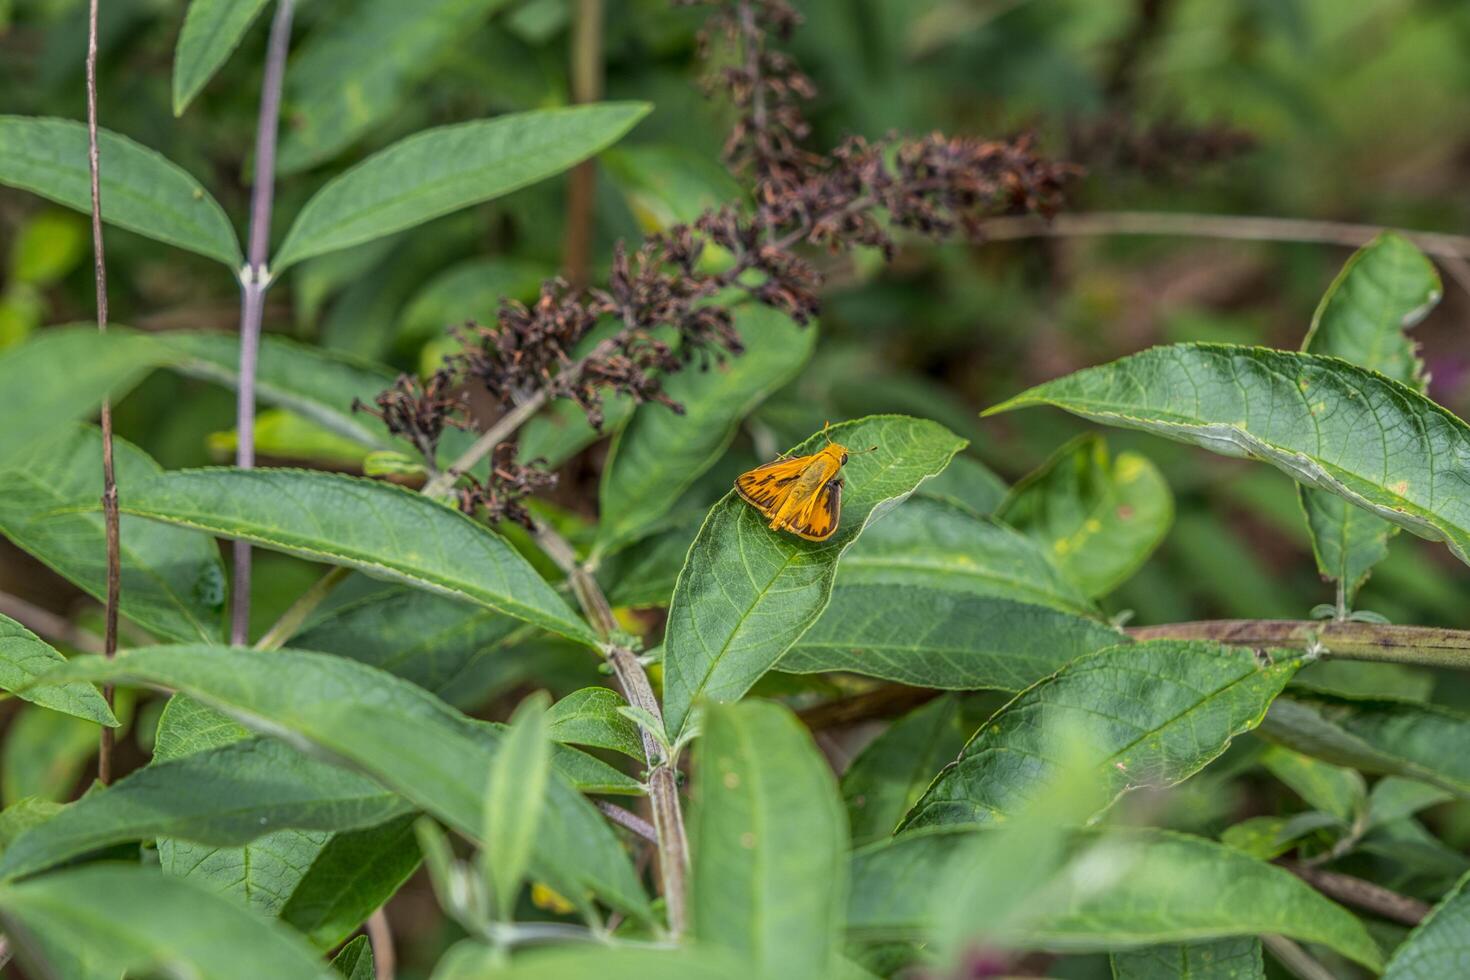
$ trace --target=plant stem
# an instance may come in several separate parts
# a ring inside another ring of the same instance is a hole
[[[104,650],[104,642],[95,634],[79,627],[66,618],[11,594],[0,592],[0,613],[10,617],[43,638],[55,643],[61,643],[92,654],[101,654]]]
[[[86,80],[88,147],[97,322],[99,333],[106,333],[108,321],[107,279],[101,215],[100,162],[98,131],[97,78],[99,0],[90,0],[85,74]],[[101,407],[103,490],[101,501],[104,514],[107,574],[103,652],[108,659],[115,656],[117,648],[120,583],[120,525],[113,453],[112,415],[110,397],[104,397]],[[105,785],[110,781],[114,734],[112,728],[102,727],[100,736],[97,780]],[[113,685],[104,685],[103,695],[110,708],[113,702]]]
[[[564,239],[564,269],[567,280],[576,288],[585,288],[590,281],[590,261],[594,223],[596,159],[589,159],[575,166],[569,177],[567,203],[567,221]],[[604,69],[603,48],[604,0],[577,0],[572,26],[571,95],[573,104],[595,103],[602,98]]]
[[[1410,926],[1416,926],[1432,911],[1428,904],[1366,880],[1338,872],[1307,866],[1297,862],[1278,862],[1315,889],[1333,900],[1360,908],[1386,919]]]
[[[599,811],[616,823],[643,839],[651,843],[657,844],[658,839],[657,832],[654,826],[636,814],[624,808],[598,799],[595,803]]]
[[[1261,937],[1263,944],[1281,963],[1290,972],[1301,980],[1335,980],[1334,975],[1315,959],[1297,943],[1281,935],[1266,934]]]
[[[1414,626],[1402,626],[1350,621],[1214,620],[1132,628],[1125,631],[1135,639],[1188,639],[1264,648],[1307,649],[1319,642],[1326,648],[1326,656],[1337,659],[1400,663],[1470,670],[1470,631]]]
[[[451,464],[428,481],[420,492],[432,497],[442,497],[452,488],[456,480],[471,469],[501,443],[511,437],[519,427],[549,401],[549,396],[545,388],[541,388],[503,415]],[[581,367],[588,359],[584,359],[564,369],[580,374]],[[593,355],[603,350],[603,345],[599,344]]]
[[[257,127],[247,263],[240,276],[242,288],[239,367],[237,389],[237,466],[245,470],[254,467],[255,378],[265,294],[270,282],[267,263],[274,192],[276,146],[284,74],[295,0],[279,0],[270,31]],[[236,540],[233,549],[234,567],[230,642],[239,646],[247,641],[250,605],[251,549],[249,543]]]
[[[670,931],[676,940],[687,927],[687,889],[688,847],[677,787],[677,774],[658,743],[646,731],[641,733],[649,773],[647,781]],[[568,576],[574,592],[595,629],[604,640],[617,635],[618,628],[607,599],[593,576],[579,564],[569,543],[550,527],[538,523],[535,532],[537,542]],[[645,710],[661,727],[664,723],[661,708],[641,663],[632,649],[615,642],[607,642],[604,652],[629,705]]]
[[[294,602],[254,645],[255,650],[272,651],[281,648],[297,631],[310,615],[330,593],[350,575],[351,569],[346,566],[334,566],[318,580]]]
[[[394,980],[396,969],[396,959],[391,928],[384,907],[380,907],[371,914],[366,923],[366,929],[373,955],[376,980]]]

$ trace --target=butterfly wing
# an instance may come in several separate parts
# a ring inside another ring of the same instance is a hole
[[[840,519],[841,501],[843,482],[839,477],[828,481],[812,500],[801,520],[790,525],[792,532],[805,539],[816,541],[825,541],[834,534]]]
[[[785,460],[778,460],[751,470],[738,477],[735,483],[736,492],[745,500],[768,518],[773,518],[781,505],[791,493],[800,477],[812,460],[809,455]]]

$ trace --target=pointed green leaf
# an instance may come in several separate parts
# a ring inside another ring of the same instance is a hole
[[[548,715],[550,737],[557,742],[590,746],[617,751],[642,761],[644,757],[641,736],[637,725],[620,711],[627,703],[619,694],[605,687],[590,687],[573,692],[551,705]]]
[[[965,442],[934,422],[898,416],[874,416],[834,426],[826,435],[818,434],[791,450],[796,454],[815,452],[828,437],[857,450],[877,446],[876,452],[853,455],[844,470],[845,485],[840,527],[827,542],[813,542],[771,530],[758,512],[731,492],[712,508],[691,548],[671,603],[665,643],[665,713],[671,734],[681,730],[696,699],[736,700],[779,659],[819,617],[830,597],[838,561],[866,525],[907,497],[925,478],[940,472]]]
[[[1070,951],[1100,950],[1272,933],[1325,945],[1373,970],[1381,967],[1382,955],[1364,927],[1349,911],[1327,900],[1289,872],[1207,840],[1163,831],[1139,830],[1107,834],[1080,833],[1077,843],[1096,847],[1077,870],[1062,875],[1049,892],[1044,914],[1004,938],[1018,947]],[[932,909],[945,898],[933,893],[933,883],[968,852],[971,836],[994,831],[955,828],[910,834],[862,848],[853,854],[848,924],[851,936],[863,942],[922,939],[931,927]]]
[[[1155,348],[1036,387],[986,413],[1048,403],[1101,423],[1140,429],[1227,455],[1257,458],[1276,466],[1299,482],[1331,492],[1421,536],[1445,542],[1461,561],[1470,558],[1470,425],[1411,389],[1376,373],[1325,356],[1229,345],[1188,344]]]
[[[105,130],[99,131],[100,189],[103,221],[220,261],[235,270],[243,261],[236,234],[222,208],[192,176],[154,151],[122,135]],[[92,210],[87,127],[78,121],[0,115],[0,184],[25,189],[89,215]]]
[[[836,787],[825,759],[789,710],[771,703],[756,701],[710,708],[698,746],[697,781],[690,813],[692,866],[692,928],[700,943],[729,950],[749,960],[759,976],[827,976],[839,951],[842,909],[846,893],[847,834]]]
[[[1462,974],[1470,957],[1470,894],[1466,894],[1470,875],[1461,878],[1454,888],[1415,929],[1392,956],[1383,975],[1383,980],[1440,980]]]
[[[0,887],[0,915],[22,958],[34,970],[40,969],[30,937],[39,935],[47,952],[57,948],[101,956],[114,976],[126,973],[208,977],[212,980],[327,980],[334,977],[304,940],[287,929],[256,916],[235,903],[187,883],[160,875],[156,869],[129,865],[103,864],[62,871],[26,882]]]
[[[627,425],[615,437],[602,473],[598,547],[604,551],[635,538],[665,514],[692,483],[721,457],[733,439],[738,425],[770,394],[787,383],[803,368],[815,344],[817,332],[814,323],[802,327],[771,307],[749,302],[733,311],[733,320],[746,351],[698,369],[692,366],[666,379],[663,392],[685,410],[680,415],[654,401],[638,407]]]
[[[1362,776],[1354,770],[1331,765],[1279,745],[1273,745],[1259,759],[1265,767],[1314,809],[1330,814],[1344,824],[1350,824],[1367,806],[1367,786]]]
[[[328,182],[302,208],[271,264],[274,275],[302,259],[369,241],[498,196],[556,174],[610,146],[650,110],[642,103],[605,103],[508,115],[486,120],[441,127],[416,134],[372,156]]]
[[[17,693],[19,697],[43,707],[109,727],[117,727],[118,723],[102,694],[90,683],[73,683],[57,686],[30,686],[36,680],[67,661],[60,654],[17,621],[0,614],[0,689]]]
[[[191,0],[176,47],[172,85],[174,115],[179,116],[235,49],[256,17],[270,0]]]
[[[1299,659],[1277,651],[1271,663],[1262,663],[1251,650],[1197,642],[1156,641],[1118,645],[1078,659],[1021,694],[980,728],[956,761],[943,770],[907,817],[902,829],[941,824],[984,824],[1014,815],[1059,771],[1060,761],[1053,758],[1048,733],[1062,727],[1074,732],[1113,799],[1138,787],[1167,787],[1188,778],[1221,754],[1235,736],[1253,728],[1301,664]]]
[[[1239,937],[1229,939],[1166,945],[1113,953],[1111,959],[1113,980],[1265,980],[1261,943],[1256,937]]]
[[[13,466],[0,471],[0,534],[100,601],[105,600],[107,585],[105,524],[100,508],[102,485],[100,431],[89,425],[74,425],[13,458]],[[123,616],[159,636],[184,641],[219,642],[226,595],[225,573],[215,543],[206,535],[125,515],[120,522],[121,570],[119,610]],[[115,471],[122,494],[156,477],[163,471],[146,453],[116,436],[113,445]]]
[[[1066,444],[1041,467],[1014,485],[996,513],[1000,520],[1029,535],[1071,580],[1076,581],[1089,596],[1098,597],[1108,594],[1134,574],[1164,538],[1173,519],[1173,498],[1161,474],[1145,456],[1125,452],[1110,460],[1106,442],[1098,435],[1084,435]]]
[[[365,935],[360,935],[345,945],[331,961],[332,968],[340,975],[352,980],[376,980],[377,974],[369,937]]]
[[[525,699],[514,713],[490,770],[485,799],[480,861],[494,901],[496,914],[505,922],[514,919],[515,901],[531,856],[549,777],[551,744],[546,710],[549,697],[542,691]]]
[[[1442,293],[1439,277],[1432,263],[1407,239],[1386,232],[1353,255],[1322,299],[1302,348],[1306,352],[1339,357],[1381,373],[1424,394],[1426,379],[1415,343],[1404,333],[1434,308]],[[1331,494],[1303,487],[1299,491],[1322,576],[1342,583],[1345,601],[1349,604],[1374,565],[1387,555],[1387,541],[1396,528]]]
[[[171,472],[130,489],[121,504],[124,512],[243,540],[313,560],[342,565],[453,597],[469,600],[593,646],[596,636],[519,554],[494,532],[447,506],[391,484],[323,472],[289,470],[217,468]]]
[[[330,949],[338,944],[397,892],[419,866],[421,858],[413,828],[415,816],[410,814],[373,827],[334,834],[311,863],[279,912],[281,919],[307,937],[317,948]]]
[[[179,646],[131,650],[110,661],[95,656],[70,660],[57,679],[89,679],[148,684],[187,693],[257,731],[289,737],[294,744],[311,746],[335,762],[351,765],[475,839],[482,833],[484,789],[504,736],[493,727],[468,718],[416,686],[368,666],[329,655],[290,650],[264,652],[247,649]],[[532,872],[575,903],[590,890],[615,907],[647,919],[648,907],[626,853],[596,810],[559,773],[551,779],[536,845]]]

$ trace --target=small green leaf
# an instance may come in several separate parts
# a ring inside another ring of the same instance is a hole
[[[847,836],[836,787],[828,764],[791,713],[773,703],[753,702],[709,708],[703,737],[698,744],[697,778],[691,810],[692,888],[692,927],[700,943],[729,950],[749,960],[757,975],[815,977],[828,975],[840,950],[840,925],[846,886]]]
[[[1424,393],[1427,380],[1414,342],[1404,333],[1432,310],[1442,293],[1439,277],[1432,263],[1406,238],[1386,232],[1353,255],[1322,299],[1302,348],[1306,352],[1339,357],[1380,373]],[[1303,487],[1299,489],[1319,568],[1324,577],[1341,583],[1344,602],[1349,605],[1373,566],[1386,557],[1388,540],[1396,528],[1334,495]]]
[[[236,538],[309,559],[356,568],[375,575],[480,604],[592,646],[597,637],[520,555],[490,529],[435,501],[387,483],[315,471],[219,468],[170,472],[130,489],[121,505],[124,512]]]
[[[1221,754],[1236,735],[1254,728],[1301,663],[1280,651],[1265,665],[1249,650],[1198,642],[1156,641],[1118,645],[1076,660],[1021,694],[980,728],[956,761],[943,770],[907,817],[901,830],[938,824],[984,824],[1016,815],[1040,788],[1057,775],[1061,762],[1052,756],[1049,732],[1062,728],[1076,732],[1079,744],[1107,788],[1109,801],[1138,787],[1167,787],[1188,778]]]
[[[1161,474],[1146,457],[1128,452],[1110,460],[1106,442],[1098,435],[1083,435],[1065,445],[1037,470],[1014,485],[996,513],[1000,520],[1031,536],[1057,566],[1092,598],[1106,595],[1127,580],[1145,561],[1166,535],[1173,518],[1173,498]]]
[[[235,270],[244,262],[236,235],[223,209],[192,176],[154,151],[122,135],[103,130],[98,133],[102,216],[104,221],[157,240],[215,259]],[[0,184],[24,189],[85,213],[92,212],[87,127],[78,121],[0,115]]]
[[[415,815],[409,814],[374,827],[337,833],[323,846],[292,891],[278,915],[320,949],[334,948],[392,896],[419,866],[421,858],[414,831]]]
[[[515,900],[528,865],[541,816],[550,769],[551,743],[546,709],[550,698],[542,691],[525,699],[515,712],[491,767],[486,793],[480,863],[495,904],[496,913],[504,922],[514,918]]]
[[[1261,755],[1261,762],[1270,772],[1289,787],[1308,804],[1317,810],[1326,812],[1345,824],[1351,824],[1367,807],[1367,786],[1362,776],[1354,770],[1331,765],[1276,744]]]
[[[991,410],[986,414],[1046,403],[1102,423],[1143,430],[1230,456],[1257,458],[1271,464],[1301,483],[1333,493],[1423,537],[1444,541],[1460,560],[1470,562],[1470,493],[1470,425],[1412,389],[1381,375],[1326,356],[1230,345],[1186,344],[1152,349],[1036,387]]]
[[[1266,980],[1260,939],[1248,936],[1221,940],[1165,945],[1113,953],[1111,959],[1113,980]]]
[[[590,687],[573,692],[551,706],[548,715],[550,737],[557,742],[590,746],[618,751],[641,761],[644,757],[638,726],[617,709],[626,706],[626,701],[614,691],[601,687]]]
[[[270,0],[191,0],[176,47],[173,76],[173,109],[175,116],[179,116],[235,49],[254,20]]]
[[[118,721],[100,692],[92,684],[74,683],[57,686],[35,686],[33,682],[67,661],[60,654],[17,621],[0,614],[0,689],[17,693],[19,697],[46,708],[109,727],[118,727]]]
[[[331,180],[302,207],[271,265],[275,276],[302,259],[369,241],[473,204],[480,203],[561,172],[612,144],[649,111],[642,103],[605,103],[508,115],[492,119],[435,128],[412,136],[374,155]]]
[[[731,492],[713,507],[691,548],[671,604],[665,644],[665,712],[670,734],[678,735],[696,699],[723,700],[737,699],[779,659],[818,618],[830,597],[838,560],[868,524],[911,494],[924,479],[941,471],[965,442],[934,422],[898,416],[874,416],[837,425],[794,448],[792,454],[810,453],[825,445],[826,437],[860,450],[876,445],[877,451],[853,456],[844,469],[845,487],[840,527],[827,542],[812,542],[769,529],[762,515]]]
[[[1470,875],[1461,878],[1454,888],[1415,929],[1392,956],[1383,974],[1383,980],[1443,980],[1463,973],[1470,950],[1470,895],[1466,888]]]
[[[746,351],[698,369],[691,367],[672,375],[664,382],[664,393],[685,410],[681,415],[654,401],[641,405],[613,441],[602,475],[598,548],[606,551],[635,538],[665,514],[689,486],[725,453],[740,422],[771,393],[785,384],[804,366],[816,342],[816,325],[800,326],[771,307],[747,302],[733,312],[734,324]]]
[[[338,974],[352,980],[376,980],[376,969],[369,937],[362,934],[345,945],[331,961],[331,965]]]
[[[46,955],[64,949],[71,956],[99,957],[114,975],[147,973],[207,977],[213,980],[325,980],[334,976],[305,941],[289,930],[258,917],[237,904],[182,881],[163,876],[155,869],[128,865],[104,864],[56,872],[27,882],[0,887],[0,915],[21,956],[35,975],[52,975],[41,964]],[[32,945],[32,936],[40,936],[39,949]]]

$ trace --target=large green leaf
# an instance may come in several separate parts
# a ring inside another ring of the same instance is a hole
[[[551,742],[546,710],[549,699],[545,692],[538,692],[523,700],[513,716],[491,767],[485,793],[484,816],[480,861],[496,915],[506,922],[514,918],[514,903],[531,857],[550,776]]]
[[[240,845],[282,828],[334,831],[372,826],[406,811],[405,801],[357,773],[305,757],[277,740],[252,738],[143,767],[107,788],[88,794],[49,821],[20,836],[0,860],[0,880],[26,876],[70,859],[117,843],[168,836],[214,846]]]
[[[256,17],[269,0],[191,0],[176,47],[172,85],[174,115],[181,115],[187,106],[232,53]]]
[[[842,559],[836,588],[858,585],[914,585],[1049,606],[1081,616],[1101,617],[1091,598],[1053,563],[1042,546],[1031,538],[998,521],[976,517],[957,504],[928,496],[926,489],[869,529]]]
[[[282,243],[271,267],[276,274],[301,259],[356,245],[509,192],[562,171],[612,144],[649,111],[642,103],[607,103],[508,115],[491,119],[436,128],[414,135],[374,155],[329,181],[301,210]]]
[[[852,840],[856,846],[891,836],[905,814],[916,803],[939,770],[957,756],[974,728],[965,725],[962,701],[955,695],[943,695],[894,722],[850,763],[840,782],[847,809]]]
[[[1461,560],[1470,560],[1470,426],[1412,389],[1381,375],[1326,356],[1230,345],[1188,344],[1153,349],[1036,387],[993,409],[989,413],[1048,403],[1095,421],[1148,431],[1230,456],[1258,458],[1280,468],[1299,482],[1332,492],[1422,536],[1444,541]]]
[[[102,218],[106,222],[217,260],[235,269],[243,260],[235,233],[221,206],[192,176],[154,151],[122,135],[103,130],[98,133]],[[91,199],[87,127],[78,121],[0,115],[0,184],[25,189],[90,215]]]
[[[74,425],[12,458],[12,465],[0,471],[0,533],[97,599],[105,601],[107,584],[105,523],[99,505],[102,493],[101,432],[91,425]],[[118,608],[121,614],[154,634],[176,640],[218,642],[227,582],[216,545],[207,535],[126,515],[120,519],[121,576]],[[114,467],[121,495],[127,496],[132,489],[157,477],[163,471],[146,453],[122,439],[114,438]]]
[[[242,724],[269,734],[282,734],[363,772],[475,839],[481,834],[484,787],[502,737],[493,727],[473,721],[412,684],[365,665],[334,656],[298,651],[261,652],[240,648],[178,646],[131,650],[110,661],[96,656],[71,660],[57,679],[91,679],[148,684],[181,691],[233,717]],[[559,773],[551,779],[535,849],[534,872],[575,903],[591,890],[614,906],[646,918],[649,910],[629,859],[598,812]]]
[[[117,727],[118,723],[102,694],[91,684],[73,683],[57,686],[32,686],[33,682],[66,662],[60,654],[21,624],[0,614],[0,689],[15,692],[24,699],[50,709],[110,727]]]
[[[418,867],[421,859],[413,827],[415,816],[410,814],[371,828],[334,834],[312,861],[279,913],[281,919],[309,938],[318,948],[329,949],[338,944],[396,892]]]
[[[858,450],[876,446],[876,452],[854,455],[844,470],[845,486],[840,528],[827,542],[812,542],[768,529],[766,519],[732,492],[713,507],[691,548],[671,604],[665,644],[665,711],[672,732],[681,730],[696,699],[736,700],[779,659],[819,617],[830,597],[838,561],[868,523],[909,495],[925,478],[940,472],[965,442],[934,422],[898,416],[874,416],[834,426],[827,434],[817,434],[791,450],[797,454],[814,452],[830,438]]]
[[[1470,957],[1470,896],[1465,889],[1470,876],[1461,878],[1454,888],[1396,950],[1389,962],[1383,975],[1384,980],[1438,980],[1463,974]]]
[[[332,18],[310,36],[288,64],[284,111],[291,124],[283,130],[278,164],[283,173],[296,171],[331,158],[394,114],[412,84],[431,75],[446,54],[465,41],[483,19],[505,4],[505,0],[420,0],[408,5],[395,0],[364,0],[354,6],[351,17]]]
[[[1427,314],[1441,297],[1441,284],[1434,266],[1409,240],[1387,232],[1354,254],[1329,288],[1317,310],[1302,349],[1310,353],[1336,356],[1378,372],[1424,393],[1427,381],[1415,344],[1404,333]],[[1321,574],[1342,584],[1344,605],[1350,602],[1374,565],[1387,555],[1387,541],[1395,528],[1335,495],[1303,487],[1299,489]]]
[[[395,382],[396,374],[385,367],[343,353],[310,346],[273,335],[265,335],[259,346],[255,392],[259,401],[284,408],[336,434],[373,449],[399,447],[376,418],[364,412],[353,412],[354,399],[371,406],[375,396]],[[184,374],[207,379],[234,389],[238,378],[239,340],[235,335],[175,332],[162,335],[159,342],[180,356],[171,367]]]
[[[91,417],[109,394],[115,399],[126,393],[150,370],[169,359],[169,353],[147,336],[116,328],[100,336],[94,326],[48,329],[26,343],[0,353],[0,390],[7,394],[0,416],[0,466],[9,466],[14,455],[29,446],[44,446],[71,427],[74,421]]]
[[[836,787],[827,763],[790,711],[773,703],[754,701],[710,708],[699,750],[695,794],[690,816],[693,860],[692,925],[699,942],[730,950],[751,961],[758,975],[777,977],[827,977],[840,947],[841,916],[846,893],[847,834]]]
[[[1462,797],[1470,797],[1470,716],[1438,705],[1388,699],[1356,698],[1306,691],[1294,691],[1274,703],[1262,726],[1262,734],[1298,751],[1335,764],[1374,773],[1403,776],[1440,787]]]
[[[38,975],[45,976],[40,950],[105,962],[113,976],[125,973],[208,977],[212,980],[256,980],[262,976],[287,980],[325,980],[334,976],[302,938],[255,915],[235,903],[194,886],[159,874],[155,869],[125,865],[98,865],[59,872],[18,884],[0,885],[0,917],[23,959]],[[64,976],[78,975],[56,961],[51,962]]]
[[[904,828],[943,824],[985,824],[1016,815],[1061,769],[1062,761],[1054,757],[1051,734],[1059,729],[1071,731],[1113,799],[1136,787],[1168,787],[1189,777],[1221,754],[1234,736],[1254,728],[1300,665],[1300,659],[1279,654],[1265,664],[1250,650],[1198,642],[1158,641],[1117,645],[1079,659],[1022,693],[981,727],[956,761],[944,769],[906,818]]]
[[[1087,848],[1071,871],[1063,873],[1048,892],[1043,914],[1004,938],[1015,946],[1063,951],[1102,950],[1258,934],[1278,934],[1328,946],[1373,970],[1381,967],[1382,955],[1364,927],[1351,913],[1321,896],[1289,872],[1207,840],[1162,831],[1142,830],[1078,836],[1077,846]],[[955,828],[909,834],[860,849],[853,856],[848,926],[854,938],[865,941],[922,940],[949,897],[934,892],[933,882],[957,871],[954,862],[973,852],[971,837],[992,831]]]
[[[1145,561],[1166,535],[1173,517],[1173,499],[1162,475],[1145,456],[1125,452],[1110,460],[1106,442],[1098,435],[1083,435],[1065,445],[1044,464],[1015,485],[997,511],[999,519],[1031,536],[1064,573],[1090,596],[1104,596],[1128,579]]]
[[[453,597],[464,598],[593,646],[597,641],[592,631],[516,551],[491,530],[445,505],[391,484],[330,473],[290,470],[216,468],[172,472],[132,488],[121,504],[123,511],[246,541],[310,559],[342,565]]]
[[[1229,939],[1156,946],[1114,953],[1111,959],[1114,980],[1266,980],[1260,940],[1253,937],[1238,937]]]
[[[691,366],[664,381],[664,393],[685,409],[681,416],[658,402],[641,405],[614,439],[601,479],[598,547],[604,551],[636,537],[666,513],[689,486],[720,458],[731,442],[741,421],[772,392],[792,379],[805,364],[816,342],[816,326],[800,326],[779,312],[762,304],[746,303],[734,311],[734,322],[746,351],[698,370]]]
[[[959,690],[991,689],[1020,691],[1077,657],[1119,643],[1122,635],[1110,625],[1047,607],[993,597],[918,586],[873,584],[846,586],[839,584],[820,618],[779,661],[780,670],[796,673],[846,671],[912,685]]]

